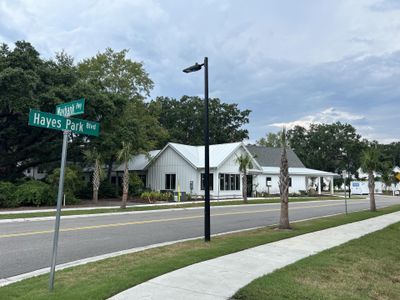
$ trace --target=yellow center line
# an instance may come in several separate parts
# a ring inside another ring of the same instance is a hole
[[[60,232],[65,232],[85,230],[89,230],[105,228],[119,227],[133,225],[137,225],[153,223],[170,222],[170,221],[187,220],[194,219],[203,218],[203,215],[196,215],[194,216],[180,217],[150,220],[126,222],[96,225],[88,226],[76,227],[60,229]],[[261,210],[241,211],[235,212],[219,213],[211,214],[212,217],[222,216],[252,214],[270,212],[275,211],[279,211],[280,207],[275,209],[265,209]],[[44,234],[53,233],[55,230],[44,230],[42,231],[37,231],[25,232],[6,234],[0,235],[0,239],[5,238],[17,237]],[[336,204],[329,204],[309,206],[303,206],[290,208],[290,210],[296,210],[308,208],[316,208],[332,206],[336,206],[339,204],[335,203]]]

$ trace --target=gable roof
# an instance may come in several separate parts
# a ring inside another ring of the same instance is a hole
[[[148,168],[167,148],[171,148],[194,168],[204,168],[205,163],[204,162],[205,150],[205,146],[194,146],[182,144],[174,143],[168,143],[165,147],[154,156],[146,165],[143,169]],[[217,168],[227,160],[237,149],[241,147],[252,156],[245,146],[242,142],[234,142],[236,143],[215,144],[209,146],[210,168]],[[261,171],[261,166],[259,166],[258,162],[253,158],[254,163]]]
[[[129,160],[128,165],[128,169],[132,171],[139,171],[144,169],[152,158],[153,158],[162,150],[151,150],[153,151],[149,151],[148,155],[142,154],[141,154],[134,156]],[[124,164],[120,164],[113,170],[118,172],[120,171],[124,171]]]
[[[194,166],[197,168],[204,168],[205,164],[204,160],[205,152],[205,146],[193,146],[181,144],[173,143],[168,144],[179,154],[187,160]],[[233,153],[238,148],[243,145],[240,141],[236,143],[230,143],[210,145],[209,148],[210,164],[210,168],[215,168],[225,161],[225,159]]]
[[[277,148],[260,146],[252,145],[247,145],[246,147],[262,167],[280,167],[280,163],[282,148]],[[296,168],[305,168],[304,164],[300,160],[292,149],[287,149],[287,155],[289,167]]]

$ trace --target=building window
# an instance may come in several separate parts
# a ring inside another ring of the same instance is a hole
[[[213,190],[213,173],[210,173],[209,176],[209,189],[212,190]],[[204,190],[205,188],[204,181],[205,177],[205,173],[201,173],[201,190]]]
[[[266,177],[266,186],[269,187],[273,185],[271,183],[272,179],[271,177]]]
[[[175,190],[176,186],[176,174],[166,174],[165,177],[165,189],[170,190]]]
[[[289,177],[289,187],[292,187],[292,179],[293,178]]]
[[[240,190],[240,175],[238,174],[221,174],[223,173],[219,174],[220,184],[220,190],[228,190],[226,191],[233,190]]]

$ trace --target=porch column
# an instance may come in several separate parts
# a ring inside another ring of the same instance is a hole
[[[331,195],[334,195],[334,178],[332,175],[331,180]]]
[[[320,196],[321,192],[321,177],[318,177],[318,193]]]

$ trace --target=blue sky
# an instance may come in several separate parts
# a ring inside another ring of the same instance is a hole
[[[92,56],[108,47],[118,50],[126,48],[130,49],[129,55],[132,59],[142,61],[155,84],[151,97],[161,95],[179,98],[183,94],[203,96],[203,73],[183,74],[181,70],[197,61],[201,62],[204,56],[209,56],[210,74],[210,95],[230,103],[238,103],[241,109],[251,109],[250,123],[247,127],[250,133],[250,142],[255,141],[269,132],[275,132],[285,125],[289,127],[297,124],[307,126],[312,122],[327,123],[339,121],[353,124],[364,137],[386,143],[400,140],[400,1],[396,0],[269,0],[114,0],[63,1],[47,0],[0,0],[0,41],[11,45],[17,40],[25,39],[33,44],[44,57],[53,57],[55,53],[63,49],[78,60]]]

